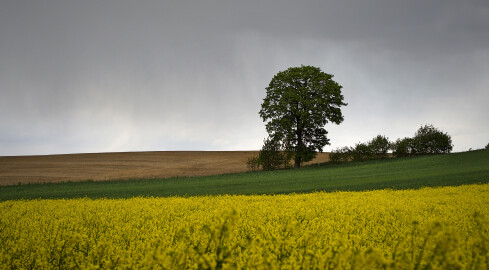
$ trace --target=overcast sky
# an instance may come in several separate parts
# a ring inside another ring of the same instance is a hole
[[[258,114],[268,84],[276,73],[293,66],[314,65],[331,74],[341,86],[347,105],[343,110],[345,121],[340,125],[326,125],[331,143],[324,151],[367,141],[380,133],[394,139],[410,136],[423,124],[431,124],[452,136],[455,151],[483,148],[489,141],[489,0],[373,0],[295,1],[281,0],[213,1],[35,0],[0,0],[0,155],[23,155],[94,152],[183,150],[258,150],[267,135],[264,124]]]

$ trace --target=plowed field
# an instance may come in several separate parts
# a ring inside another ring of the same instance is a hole
[[[112,153],[78,154],[37,156],[22,156],[0,157],[0,185],[11,185],[21,183],[54,182],[92,180],[105,180],[147,178],[165,178],[181,176],[195,176],[212,175],[247,171],[246,160],[257,153],[253,151],[165,151],[161,152],[134,152]],[[319,153],[316,159],[309,163],[317,163],[326,162],[329,157],[327,153]]]

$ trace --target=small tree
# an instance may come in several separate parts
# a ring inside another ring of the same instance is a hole
[[[247,162],[247,166],[250,172],[251,171],[258,171],[260,167],[260,161],[259,156],[255,156],[248,158]]]
[[[489,149],[489,142],[485,147],[485,149]]]
[[[337,148],[337,149],[332,151],[329,155],[329,158],[330,162],[335,163],[344,163],[350,161],[351,159],[350,154],[351,156],[351,149],[348,147],[344,147],[342,148]]]
[[[371,149],[368,144],[364,143],[357,143],[354,148],[350,151],[351,155],[351,159],[354,161],[364,161],[372,159],[373,155],[373,153]]]
[[[260,151],[258,158],[259,162],[264,170],[269,171],[278,169],[286,164],[290,162],[290,156],[284,151],[282,151],[282,146],[278,141],[271,139],[266,139],[262,148]]]
[[[369,147],[374,159],[380,159],[387,158],[388,156],[388,152],[391,147],[391,144],[386,136],[379,135],[375,137],[368,143]]]
[[[446,153],[450,153],[453,147],[451,138],[448,134],[441,131],[437,129],[432,125],[426,125],[419,128],[415,135],[413,139],[413,154],[418,155],[439,154]]]
[[[413,144],[413,139],[407,137],[403,139],[397,139],[392,145],[393,155],[396,157],[404,157],[408,156],[412,154]]]

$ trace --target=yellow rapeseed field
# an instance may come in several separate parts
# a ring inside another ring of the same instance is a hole
[[[230,269],[300,269],[489,269],[489,184],[484,184],[402,191],[384,190],[361,192],[345,192],[263,196],[214,196],[181,198],[85,199],[10,201],[0,203],[0,269],[42,269],[101,268],[132,269],[136,268],[173,269],[219,268]]]

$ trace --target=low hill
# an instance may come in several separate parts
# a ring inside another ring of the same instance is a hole
[[[40,198],[70,198],[83,197],[98,198],[102,197],[115,198],[124,198],[140,196],[187,196],[233,194],[265,194],[298,193],[318,191],[349,191],[382,189],[386,188],[399,189],[417,188],[425,186],[442,186],[478,183],[489,183],[489,150],[478,150],[469,152],[408,158],[392,159],[336,165],[313,166],[296,170],[287,170],[267,172],[252,172],[210,176],[161,179],[147,179],[111,181],[92,181],[51,184],[34,184],[11,186],[0,186],[0,200]]]
[[[36,156],[18,156],[0,157],[0,185],[8,185],[45,182],[57,182],[91,180],[99,181],[104,180],[148,178],[160,178],[213,175],[242,172],[247,171],[246,160],[259,152],[255,151],[161,151],[159,152],[132,152],[54,155]],[[309,163],[319,163],[328,161],[329,155],[325,153],[319,153],[316,159]]]

